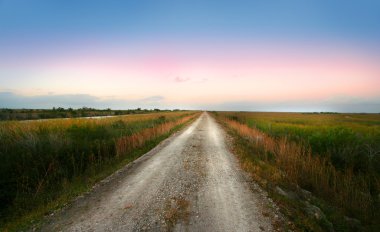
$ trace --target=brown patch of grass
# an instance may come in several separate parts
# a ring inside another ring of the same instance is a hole
[[[133,207],[133,205],[132,204],[128,204],[126,205],[125,205],[124,209],[129,209]]]
[[[169,228],[173,228],[176,224],[177,222],[181,220],[188,224],[189,220],[189,216],[190,214],[189,210],[190,202],[187,200],[183,198],[173,198],[168,202],[166,211],[165,212],[164,217],[167,224],[168,224]]]
[[[190,164],[188,160],[185,160],[183,164],[183,168],[187,171],[190,169]]]

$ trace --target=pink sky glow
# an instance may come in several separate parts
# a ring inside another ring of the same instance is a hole
[[[49,52],[34,58],[26,56],[22,59],[11,59],[3,61],[0,70],[13,74],[14,78],[0,81],[0,87],[25,95],[64,94],[87,94],[106,99],[139,99],[151,96],[162,96],[166,104],[216,104],[228,101],[254,101],[267,102],[301,100],[324,100],[343,96],[358,98],[371,98],[379,96],[378,90],[380,85],[380,60],[375,56],[358,50],[328,46],[317,47],[275,46],[266,44],[259,46],[210,46],[206,47],[180,46],[168,46],[152,49],[141,47],[137,49],[115,49],[107,51],[102,47],[68,52],[64,51],[55,53]]]

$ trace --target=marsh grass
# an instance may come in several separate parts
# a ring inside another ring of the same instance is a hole
[[[297,186],[312,192],[316,196],[322,199],[346,216],[360,219],[368,229],[379,220],[378,197],[380,186],[379,177],[376,171],[369,168],[359,171],[354,166],[346,165],[338,166],[332,162],[330,154],[313,152],[313,147],[300,137],[296,138],[291,136],[297,134],[293,131],[301,130],[310,118],[303,119],[289,120],[295,123],[290,126],[292,130],[287,131],[286,127],[280,126],[281,130],[272,124],[271,129],[257,129],[261,127],[253,124],[249,113],[216,113],[216,117],[220,120],[238,136],[246,142],[246,152],[247,156],[242,158],[242,166],[251,173],[256,180],[262,181],[262,184]],[[359,146],[350,144],[353,138],[349,138],[340,144],[338,139],[327,133],[323,133],[318,137],[321,144],[327,144],[328,151],[336,149],[336,152],[357,152],[349,146]],[[370,128],[366,133],[363,126],[359,125],[355,130],[347,125],[342,130],[365,131],[365,136],[376,135],[372,133],[378,129]],[[253,113],[255,120],[274,121],[269,119],[260,119]],[[321,133],[321,128],[315,127],[316,133]],[[336,136],[347,136],[344,133]],[[371,138],[367,141],[376,140],[376,138]],[[301,132],[296,136],[302,136]],[[375,147],[376,143],[371,145]]]
[[[182,125],[196,117],[196,112],[173,112],[142,115],[136,115],[99,119],[77,119],[19,122],[0,122],[0,176],[1,224],[6,228],[11,228],[20,221],[25,224],[26,219],[34,218],[63,203],[74,196],[82,192],[97,181],[112,173],[115,169],[133,160],[145,152]],[[16,222],[9,226],[11,221]]]
[[[287,139],[310,147],[313,155],[326,156],[338,170],[352,169],[356,173],[370,173],[380,175],[380,137],[380,114],[313,114],[291,113],[258,113],[239,113],[237,117],[234,113],[224,113],[228,117],[236,117],[239,122],[246,124],[252,128],[256,128],[275,138],[287,137]]]

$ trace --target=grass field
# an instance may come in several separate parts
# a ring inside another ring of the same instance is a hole
[[[1,206],[0,210],[1,228],[13,229],[29,223],[65,203],[117,169],[136,158],[154,146],[173,132],[197,116],[197,112],[180,111],[176,112],[155,113],[92,119],[58,119],[42,121],[5,121],[0,123],[0,198]]]
[[[380,162],[379,158],[380,146],[380,114],[312,114],[290,113],[239,113],[236,119],[250,126],[260,130],[275,138],[286,137],[291,140],[310,146],[313,153],[323,156],[328,156],[336,168],[343,169],[352,169],[357,173],[362,173],[375,172],[380,175]],[[234,117],[230,113],[229,117]]]
[[[319,224],[332,222],[335,229],[346,231],[359,229],[363,230],[374,231],[379,228],[380,168],[380,114],[326,114],[276,113],[218,112],[214,114],[230,131],[234,135],[237,146],[235,147],[240,155],[243,167],[265,186],[272,189],[276,186],[295,191],[300,189],[310,191],[318,200],[314,203],[324,210],[328,219]],[[322,226],[313,224],[313,220],[299,221],[299,226],[306,230],[329,229],[328,225]],[[356,227],[349,227],[352,222],[357,223]],[[293,206],[298,203],[294,200],[293,204],[286,203]],[[305,212],[299,212],[300,218]],[[301,219],[294,218],[296,221]]]

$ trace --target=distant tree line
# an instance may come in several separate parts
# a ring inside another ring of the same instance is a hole
[[[161,110],[157,108],[153,109],[142,109],[140,108],[124,110],[113,110],[109,108],[103,109],[98,109],[87,107],[78,108],[78,109],[58,107],[54,107],[51,109],[10,109],[4,108],[0,109],[0,121],[9,120],[28,120],[62,118],[72,118],[85,117],[108,116],[124,115],[133,114],[138,114],[158,112],[166,112],[172,110]],[[177,109],[172,111],[179,111]]]

